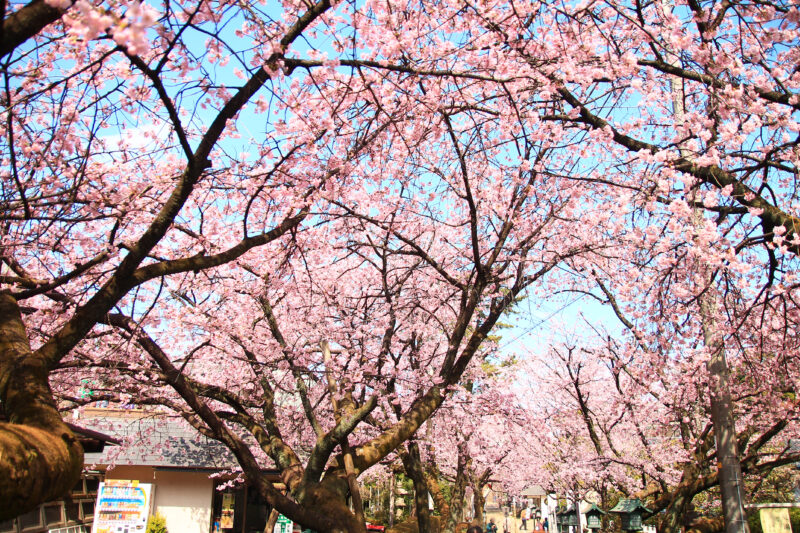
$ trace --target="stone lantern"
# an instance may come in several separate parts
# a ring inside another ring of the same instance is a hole
[[[604,510],[599,509],[595,504],[592,504],[590,508],[584,513],[586,517],[586,527],[595,533],[602,528],[602,515],[606,514]]]
[[[558,524],[558,529],[559,533],[569,533],[571,527],[577,527],[578,521],[576,511],[573,506],[570,506],[565,509],[555,514]]]
[[[568,533],[568,525],[566,524],[566,520],[564,516],[565,509],[560,509],[555,514],[556,525],[555,523],[555,531],[558,533]]]
[[[643,528],[642,514],[652,512],[644,506],[639,499],[621,499],[615,507],[608,512],[619,514],[621,519],[621,529],[625,531],[641,531]]]

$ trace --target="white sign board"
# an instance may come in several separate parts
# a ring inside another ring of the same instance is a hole
[[[766,508],[760,510],[760,517],[762,528],[764,533],[792,533],[789,509],[787,508]]]
[[[137,481],[127,480],[108,480],[99,484],[97,500],[95,507],[94,520],[92,526],[92,533],[145,533],[152,503],[152,484],[142,484]]]

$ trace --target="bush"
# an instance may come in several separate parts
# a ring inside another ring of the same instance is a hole
[[[147,526],[146,533],[167,533],[166,521],[165,517],[158,512],[150,516],[148,520]]]

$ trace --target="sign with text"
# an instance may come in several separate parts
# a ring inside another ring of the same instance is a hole
[[[760,517],[763,533],[792,533],[789,510],[788,508],[768,508],[760,510]]]
[[[234,511],[235,501],[234,494],[230,493],[224,493],[222,496],[222,507],[220,521],[220,525],[222,529],[232,529],[234,526]]]
[[[141,484],[136,480],[107,480],[99,485],[94,517],[92,528],[92,533],[145,533],[152,503],[152,484]]]

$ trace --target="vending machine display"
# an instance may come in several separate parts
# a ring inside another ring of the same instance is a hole
[[[99,486],[94,518],[92,533],[143,533],[146,529],[152,501],[152,484],[142,484],[134,480],[107,480]]]

